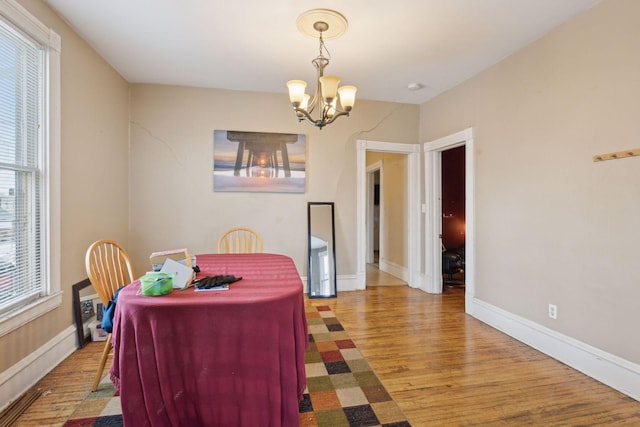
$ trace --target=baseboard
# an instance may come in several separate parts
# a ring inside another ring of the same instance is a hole
[[[366,289],[365,288],[364,284],[366,279],[361,278],[357,275],[339,275],[337,278],[337,287],[338,291],[350,291]]]
[[[398,264],[388,261],[384,259],[379,259],[379,270],[396,277],[408,283],[409,281],[409,273],[407,268]]]
[[[60,363],[77,349],[77,340],[76,327],[72,325],[63,330],[63,331],[32,353],[0,374],[0,412],[8,406],[14,401],[19,398]]]
[[[365,286],[361,284],[364,283],[364,278],[361,278],[357,275],[338,275],[337,278],[337,292],[365,289]],[[303,291],[306,295],[308,292],[308,281],[307,277],[300,277],[303,284]]]
[[[470,315],[563,363],[627,395],[636,400],[640,401],[640,365],[631,362],[591,346],[526,319],[518,316],[480,300],[473,299],[471,310],[467,310]]]
[[[416,272],[413,276],[412,280],[408,282],[410,287],[418,289],[428,293],[426,286],[427,280],[427,276],[424,274],[420,272]]]

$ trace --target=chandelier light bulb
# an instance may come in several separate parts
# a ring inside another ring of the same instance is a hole
[[[308,107],[310,99],[310,95],[309,95],[305,93],[301,104],[299,108],[304,110],[306,111]]]
[[[307,83],[301,80],[291,80],[287,82],[287,86],[289,90],[290,101],[295,107],[299,107],[302,103],[305,95],[305,91]]]
[[[339,96],[341,105],[345,111],[350,111],[353,107],[355,103],[355,97],[357,89],[355,86],[346,85],[348,86],[343,86],[338,89]]]
[[[336,113],[337,101],[337,100],[335,97],[331,103],[326,105],[327,110],[326,114],[329,119],[333,118]]]
[[[338,86],[340,82],[339,77],[335,76],[321,76],[319,80],[321,87],[322,97],[327,104],[331,104],[336,97],[338,92]]]

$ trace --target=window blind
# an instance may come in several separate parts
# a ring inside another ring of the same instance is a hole
[[[42,141],[41,128],[44,100],[44,75],[45,55],[43,47],[0,18],[0,314],[36,299],[46,291],[42,278],[41,247],[41,199]]]

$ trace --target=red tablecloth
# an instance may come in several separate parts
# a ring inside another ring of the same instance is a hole
[[[197,255],[196,261],[202,272],[198,276],[228,274],[244,277],[225,291],[195,292],[193,287],[186,290],[176,290],[165,296],[150,297],[139,294],[139,281],[130,284],[119,293],[115,314],[113,336],[114,358],[110,377],[120,391],[124,422],[126,427],[157,426],[193,427],[198,426],[298,426],[298,404],[306,385],[304,355],[308,342],[302,283],[292,260],[287,256],[271,254],[243,254],[239,255]]]

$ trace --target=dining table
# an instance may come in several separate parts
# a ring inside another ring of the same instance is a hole
[[[306,386],[304,355],[309,343],[302,282],[292,259],[286,255],[262,253],[258,254],[196,254],[197,280],[206,277],[232,275],[241,279],[230,284],[226,290],[198,290],[193,286],[161,296],[146,296],[142,294],[139,279],[119,291],[114,317],[113,336],[113,362],[110,372],[111,380],[119,391],[124,425],[128,427],[153,426],[258,426],[299,426],[298,406]]]

